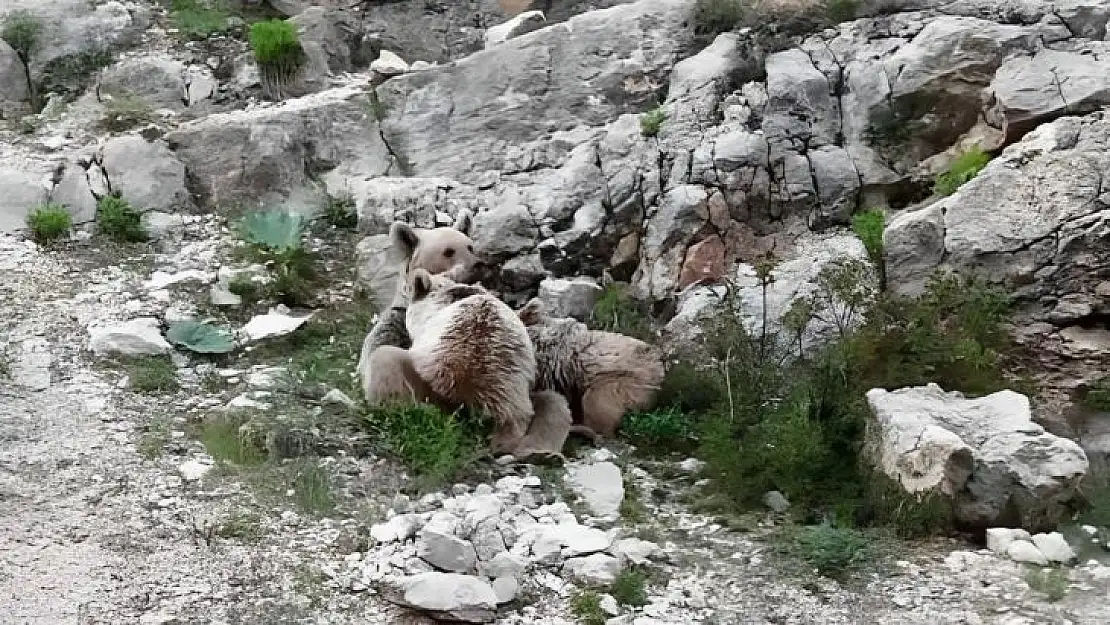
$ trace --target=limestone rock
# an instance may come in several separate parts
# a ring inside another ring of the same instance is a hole
[[[619,516],[620,507],[625,494],[621,469],[611,462],[599,462],[585,465],[573,465],[567,468],[566,478],[569,487],[583,498],[592,513],[601,517],[614,518]]]
[[[117,354],[128,356],[157,355],[170,352],[172,347],[162,336],[158,320],[152,317],[140,317],[129,321],[90,329],[90,349],[98,355]]]
[[[617,558],[601,553],[596,553],[588,556],[568,559],[564,564],[563,571],[573,579],[589,585],[600,586],[611,584],[616,578],[620,571],[620,564]]]
[[[602,289],[594,280],[587,278],[564,279],[560,278],[545,278],[540,283],[537,297],[543,302],[547,314],[553,317],[572,317],[582,321],[589,319]]]
[[[1016,562],[1032,564],[1043,566],[1048,565],[1048,560],[1044,555],[1033,543],[1023,540],[1015,540],[1009,544],[1006,550],[1006,555]]]
[[[499,44],[507,40],[527,33],[543,27],[546,23],[546,19],[542,11],[533,10],[522,12],[504,23],[488,28],[485,35],[485,47],[488,48]]]
[[[400,582],[403,593],[402,602],[411,607],[428,612],[437,617],[471,623],[493,622],[498,601],[498,596],[490,584],[476,577],[454,574],[428,572],[406,578]]]
[[[1082,449],[1072,441],[1048,433],[1032,421],[1028,398],[1010,390],[971,400],[956,392],[946,393],[935,384],[893,391],[873,389],[866,394],[874,418],[869,427],[866,453],[877,468],[911,492],[937,491],[953,498],[956,519],[966,525],[980,527],[1014,523],[1032,531],[1053,526],[1068,514],[1067,506],[1078,494],[1079,482],[1088,470],[1088,460]]]
[[[112,138],[104,145],[101,155],[101,163],[112,190],[120,193],[124,199],[141,212],[152,210],[167,212],[178,212],[192,207],[191,197],[186,187],[186,169],[162,140],[148,141],[137,134]]]
[[[474,546],[467,542],[437,528],[428,526],[419,532],[417,543],[417,553],[419,557],[439,569],[453,572],[464,573],[470,572],[474,569],[477,559]]]
[[[167,54],[159,53],[128,57],[106,68],[100,76],[100,93],[114,98],[131,97],[153,108],[183,109],[186,103],[184,99],[186,94],[184,78],[185,66],[182,62]]]
[[[390,77],[399,75],[409,71],[409,65],[398,55],[388,50],[383,49],[379,54],[378,58],[370,64],[370,69],[383,76]]]
[[[1032,537],[1032,542],[1049,561],[1066,564],[1075,560],[1078,556],[1059,532],[1034,534]]]
[[[1016,528],[996,527],[998,528],[988,528],[986,532],[987,548],[991,551],[997,554],[1006,554],[1010,544],[1017,540],[1032,541],[1031,537],[1028,532],[1022,529]]]
[[[290,334],[300,327],[310,319],[312,315],[297,317],[272,311],[266,314],[253,316],[241,330],[248,341],[258,341],[268,338]]]

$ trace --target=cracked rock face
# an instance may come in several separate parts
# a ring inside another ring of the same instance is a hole
[[[906,388],[891,392],[875,388],[866,395],[875,420],[870,425],[867,453],[878,468],[911,493],[935,491],[952,499],[956,520],[971,527],[1015,525],[1034,531],[1051,528],[1070,514],[1069,506],[1078,495],[1079,482],[1089,469],[1087,455],[1075,442],[1048,433],[1032,421],[1028,398],[1012,391],[1003,391],[973,400],[957,392],[946,393],[933,383],[924,387]]]

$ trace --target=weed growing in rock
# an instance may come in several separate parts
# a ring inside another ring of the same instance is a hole
[[[355,209],[355,201],[349,196],[342,196],[338,197],[329,197],[324,213],[324,219],[326,223],[336,228],[345,229],[353,229],[357,227],[358,223],[358,215]]]
[[[946,171],[940,174],[935,181],[934,191],[937,195],[944,196],[950,195],[967,182],[974,178],[991,160],[991,156],[975,145],[955,159]]]
[[[694,19],[696,33],[706,39],[711,40],[719,34],[730,31],[739,26],[744,19],[749,8],[745,0],[698,0],[695,6]]]
[[[66,236],[72,228],[72,218],[64,206],[53,204],[46,204],[35,209],[27,215],[26,222],[31,232],[32,239],[38,244],[46,244]]]
[[[246,542],[257,542],[263,535],[260,516],[244,511],[236,511],[223,520],[215,529],[215,535],[226,539],[234,539]]]
[[[656,137],[667,117],[665,110],[659,104],[649,111],[644,113],[640,116],[641,134],[645,137]]]
[[[226,10],[217,6],[207,6],[197,0],[173,0],[171,16],[171,23],[179,32],[182,37],[189,40],[204,40],[214,34],[221,33],[227,29],[229,16]]]
[[[820,574],[835,579],[842,579],[851,571],[874,558],[877,554],[873,546],[874,540],[866,534],[856,529],[838,527],[828,523],[823,523],[819,525],[800,528],[791,536],[787,551],[803,559]]]
[[[378,432],[388,451],[394,455],[426,485],[443,484],[472,460],[480,443],[478,437],[461,423],[456,414],[448,414],[431,405],[399,403],[395,405],[372,408],[365,417],[367,425],[373,430]]]
[[[647,515],[647,508],[641,498],[641,492],[639,486],[627,477],[623,481],[624,489],[625,493],[620,505],[619,510],[620,518],[626,523],[633,525],[639,524],[645,520]]]
[[[138,393],[153,394],[173,393],[181,387],[177,377],[177,369],[168,357],[151,356],[130,361],[127,367],[130,388]]]
[[[590,590],[583,590],[575,594],[572,598],[570,604],[570,609],[572,613],[578,621],[580,625],[604,625],[608,618],[600,603],[601,599],[597,592]]]
[[[882,267],[884,254],[883,239],[885,224],[885,213],[880,209],[869,209],[853,215],[852,226],[853,230],[866,249],[870,258],[877,266]]]
[[[154,117],[154,109],[144,98],[127,93],[123,93],[112,96],[106,103],[104,115],[99,122],[99,127],[103,130],[113,132],[123,132],[141,125],[152,123]]]
[[[144,431],[140,437],[137,446],[139,454],[144,458],[150,460],[155,460],[161,456],[167,443],[171,440],[171,421],[163,415],[156,415],[149,423],[144,426]]]
[[[627,415],[622,421],[620,428],[622,434],[637,446],[652,449],[674,449],[684,440],[689,440],[693,434],[689,417],[676,406],[671,404],[666,407],[646,412],[638,412]]]
[[[99,232],[121,243],[139,242],[147,240],[147,233],[142,226],[140,213],[118,194],[110,194],[102,197],[98,200],[96,218]]]
[[[596,302],[588,325],[593,329],[620,333],[646,340],[654,339],[654,333],[648,313],[628,292],[626,287],[618,283],[612,283],[606,286]]]
[[[288,469],[292,474],[291,486],[294,493],[294,501],[304,512],[314,515],[326,515],[334,511],[335,503],[331,488],[329,475],[316,458],[305,458],[291,464]]]
[[[260,71],[264,89],[272,98],[280,99],[284,90],[294,82],[305,61],[305,54],[299,40],[296,25],[285,20],[272,19],[253,23],[250,32],[250,44]]]
[[[240,429],[246,420],[242,415],[229,414],[207,419],[200,425],[199,438],[204,445],[209,455],[218,462],[235,467],[250,467],[262,464],[266,458],[266,451],[257,441],[243,434]]]
[[[1066,596],[1068,588],[1068,579],[1067,574],[1064,570],[1056,568],[1043,569],[1037,568],[1030,568],[1024,576],[1024,580],[1032,590],[1041,594],[1050,602],[1057,602]]]
[[[827,0],[825,7],[826,14],[831,22],[835,24],[855,20],[860,8],[860,0]]]
[[[1110,412],[1110,378],[1102,378],[1097,380],[1079,393],[1079,403],[1081,407],[1093,412]]]
[[[636,606],[642,606],[648,603],[646,587],[647,583],[647,574],[639,568],[628,568],[619,573],[610,588],[610,593],[619,605]]]

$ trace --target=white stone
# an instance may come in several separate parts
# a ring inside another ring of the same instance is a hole
[[[403,74],[409,71],[409,64],[404,61],[400,56],[388,50],[382,49],[377,59],[371,63],[370,68],[373,71],[383,76],[390,77]]]
[[[241,330],[249,341],[257,341],[268,338],[290,334],[310,319],[314,315],[310,314],[302,317],[295,317],[278,313],[271,312],[266,314],[253,317]]]
[[[620,507],[624,497],[623,479],[619,467],[609,461],[585,465],[572,465],[567,469],[566,478],[569,487],[583,498],[592,513],[600,517],[615,518],[619,516]]]
[[[178,470],[183,480],[187,482],[194,482],[199,480],[214,466],[210,463],[205,463],[195,459],[191,459],[179,465]]]
[[[13,365],[11,374],[14,382],[19,385],[36,391],[48,389],[52,381],[50,370],[53,359],[49,342],[40,336],[22,341],[17,361]]]
[[[603,553],[596,553],[588,556],[568,559],[564,564],[563,571],[575,580],[590,585],[607,585],[613,582],[620,571],[620,562],[615,558]]]
[[[384,522],[373,525],[370,530],[371,537],[381,543],[388,543],[406,540],[415,535],[420,523],[419,516],[414,514],[399,514]]]
[[[474,546],[470,543],[430,525],[419,531],[417,543],[417,555],[436,568],[448,571],[462,573],[468,573],[473,570],[477,561],[477,557]]]
[[[601,594],[599,603],[602,610],[607,614],[611,616],[615,616],[619,614],[620,608],[615,598],[608,594]]]
[[[492,583],[492,587],[497,597],[497,603],[500,604],[511,602],[515,599],[519,591],[519,583],[514,577],[501,577],[496,579]]]
[[[493,26],[486,30],[484,44],[486,48],[495,46],[509,39],[542,27],[546,22],[543,11],[533,10],[520,13],[504,23]]]
[[[520,579],[527,567],[527,559],[521,556],[504,551],[497,554],[487,562],[480,562],[478,566],[480,574],[486,577],[493,579],[505,577],[510,577]]]
[[[1033,543],[1023,540],[1015,540],[1007,547],[1006,554],[1013,560],[1017,562],[1033,564],[1044,566],[1048,564],[1048,560],[1045,556]]]
[[[99,355],[114,353],[128,356],[155,355],[168,353],[173,348],[162,336],[158,320],[152,317],[142,317],[104,327],[90,328],[90,350]]]
[[[639,539],[639,538],[632,537],[618,540],[612,549],[612,553],[624,562],[628,562],[637,565],[643,565],[648,563],[650,558],[659,552],[659,547],[656,543]]]
[[[1005,555],[1010,544],[1016,540],[1032,541],[1029,533],[1023,529],[1015,528],[998,527],[986,529],[986,536],[987,548],[994,553],[1001,555]]]
[[[1032,542],[1050,562],[1068,563],[1078,558],[1077,555],[1064,538],[1059,532],[1052,532],[1050,533],[1040,533],[1032,536]]]
[[[493,620],[498,600],[497,595],[490,584],[476,577],[454,574],[428,572],[406,578],[401,582],[404,603],[415,608],[443,615],[451,619],[467,622],[488,622]]]

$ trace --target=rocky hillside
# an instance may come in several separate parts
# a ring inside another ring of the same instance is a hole
[[[1098,623],[1110,621],[1109,363],[1110,253],[1106,251],[1110,68],[1110,1],[779,0],[499,1],[450,2],[317,0],[6,0],[0,7],[0,520],[0,599],[14,623],[416,623],[433,621],[614,624],[707,623]],[[492,269],[482,282],[515,308],[538,295],[552,312],[664,345],[670,370],[656,409],[628,416],[619,438],[596,447],[568,442],[565,465],[537,466],[483,456],[481,425],[420,407],[383,411],[364,407],[354,372],[364,333],[393,293],[398,270],[389,253],[389,224],[447,225],[470,213],[474,245]]]

